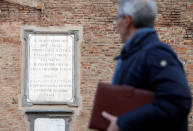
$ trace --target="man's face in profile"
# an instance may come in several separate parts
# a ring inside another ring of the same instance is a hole
[[[125,42],[124,39],[125,32],[124,21],[124,16],[118,16],[117,19],[117,27],[119,34],[120,32],[121,41],[124,42]]]
[[[126,42],[128,38],[127,38],[130,27],[130,22],[129,24],[130,19],[129,21],[130,17],[129,16],[123,15],[119,15],[117,18],[116,23],[117,21],[117,28],[119,33],[120,33],[121,40],[124,44]]]

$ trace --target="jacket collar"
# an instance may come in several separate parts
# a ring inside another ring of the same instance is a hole
[[[120,55],[114,58],[114,60],[116,60],[120,58],[122,59],[126,59],[126,58],[134,53],[146,45],[147,43],[155,41],[159,41],[158,36],[157,38],[157,34],[155,30],[151,28],[144,28],[137,30],[137,32],[128,40],[127,40],[122,49]]]

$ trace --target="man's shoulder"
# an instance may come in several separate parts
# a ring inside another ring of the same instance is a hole
[[[163,56],[163,57],[165,56],[169,57],[167,56],[172,56],[173,58],[177,58],[177,54],[175,52],[168,44],[158,41],[156,42],[152,42],[148,44],[144,47],[142,52],[144,52],[148,57],[148,55]]]
[[[177,56],[173,49],[168,45],[162,42],[158,41],[154,41],[154,42],[147,43],[144,47],[143,45],[143,48],[137,53],[139,57],[136,57],[142,60],[149,59],[149,57],[154,57],[156,59],[158,57],[166,57],[171,58],[169,57],[176,59],[177,57]]]
[[[157,42],[151,42],[147,44],[146,45],[143,49],[146,51],[154,51],[159,50],[166,51],[174,53],[173,49],[167,44],[159,41],[155,41]]]
[[[162,42],[158,42],[160,43],[154,43],[152,44],[148,47],[146,47],[145,52],[146,52],[145,54],[146,64],[153,65],[158,65],[162,66],[162,65],[164,66],[166,62],[171,65],[175,65],[178,66],[183,67],[181,60],[180,60],[175,52],[169,45]]]

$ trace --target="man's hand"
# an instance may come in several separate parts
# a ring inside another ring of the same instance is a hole
[[[117,117],[110,114],[104,111],[102,112],[102,116],[110,122],[110,124],[108,128],[107,127],[107,131],[119,131],[119,128],[116,122],[117,121]]]

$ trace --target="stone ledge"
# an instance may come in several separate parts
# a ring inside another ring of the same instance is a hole
[[[28,109],[30,110],[26,110],[25,113],[28,114],[34,114],[39,113],[37,114],[42,113],[55,113],[68,114],[72,114],[75,112],[73,110],[67,109]]]

